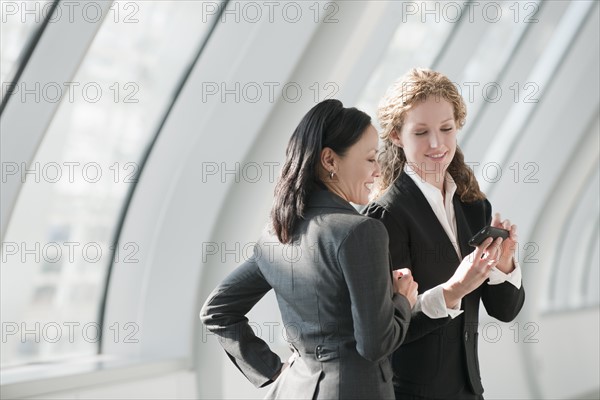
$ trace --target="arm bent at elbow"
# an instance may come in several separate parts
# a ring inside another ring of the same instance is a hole
[[[245,316],[252,308],[271,288],[255,263],[246,262],[231,273],[211,294],[203,306],[200,314],[200,318],[210,332],[214,333],[230,359],[236,366],[255,386],[260,387],[267,385],[272,382],[271,378],[275,376],[282,366],[281,360],[277,354],[273,352],[265,342],[255,335]]]
[[[525,300],[525,293],[523,285],[518,289],[508,281],[497,285],[491,285],[483,284],[482,301],[488,314],[502,322],[510,322],[515,319],[522,308]]]
[[[357,350],[365,359],[372,361],[379,361],[393,352],[402,342],[407,332],[411,314],[411,305],[405,296],[393,293],[388,250],[388,235],[382,223],[373,219],[366,219],[352,229],[340,246],[338,257],[349,290]]]

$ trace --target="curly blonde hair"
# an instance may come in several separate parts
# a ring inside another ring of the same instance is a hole
[[[418,103],[424,101],[431,96],[436,96],[447,101],[452,105],[457,128],[460,129],[464,126],[466,118],[466,105],[456,86],[443,74],[427,69],[413,68],[390,87],[379,105],[377,114],[382,131],[380,135],[382,142],[382,148],[378,157],[381,168],[381,175],[378,179],[376,198],[396,180],[402,171],[406,162],[404,150],[393,143],[390,135],[395,131],[399,136],[402,129],[407,112]],[[448,167],[448,172],[454,180],[457,186],[457,193],[463,202],[470,202],[486,199],[485,194],[480,191],[478,183],[472,170],[466,165],[462,151],[457,146],[455,155]]]

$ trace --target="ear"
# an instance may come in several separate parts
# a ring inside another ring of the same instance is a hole
[[[336,165],[335,166],[336,162],[335,157],[336,153],[330,148],[326,147],[322,149],[320,159],[321,165],[327,174],[328,173],[332,171],[337,172],[335,169]]]
[[[403,147],[402,142],[400,135],[397,130],[398,129],[393,129],[390,133],[389,137],[393,144],[401,148]]]

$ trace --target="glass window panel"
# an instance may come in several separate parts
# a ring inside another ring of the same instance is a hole
[[[1,282],[2,327],[17,331],[2,342],[1,361],[3,366],[55,360],[60,358],[93,354],[98,351],[98,320],[111,259],[111,249],[125,198],[132,185],[132,175],[138,172],[139,164],[185,70],[193,60],[211,22],[202,14],[204,1],[158,1],[136,2],[115,2],[93,42],[70,87],[72,95],[64,98],[31,164],[21,167],[29,169],[5,237]],[[126,266],[125,259],[135,263],[136,243],[116,244],[115,265]],[[54,330],[60,329],[57,340]]]
[[[398,27],[391,40],[388,49],[371,77],[359,99],[357,107],[368,113],[376,120],[376,114],[377,106],[389,86],[412,67],[430,67],[435,59],[451,30],[457,24],[448,19],[443,18],[439,19],[424,16],[423,11],[435,9],[435,1],[424,1],[414,14],[402,15],[403,20],[398,20]]]
[[[14,77],[24,51],[32,37],[50,11],[53,1],[49,0],[33,1],[12,1],[0,0],[1,27],[0,42],[1,49],[0,64],[0,81],[2,84],[2,98],[6,92],[4,84],[11,81]]]
[[[584,276],[584,282],[582,282],[583,290],[585,297],[586,305],[591,306],[598,306],[600,303],[600,233],[598,228],[600,225],[600,219],[596,219],[596,229],[593,235],[593,242],[589,245],[592,247],[591,250],[587,272]]]
[[[596,163],[590,176],[582,192],[577,196],[578,202],[573,208],[569,218],[561,229],[562,234],[553,261],[550,285],[547,292],[546,306],[544,311],[549,312],[574,310],[586,307],[598,306],[598,281],[593,278],[598,276],[599,264],[592,264],[595,252],[597,255],[599,241],[598,232],[598,193],[600,193],[600,166]]]
[[[475,50],[465,66],[462,77],[458,81],[463,91],[463,97],[467,103],[469,119],[473,120],[486,100],[486,96],[491,99],[495,99],[497,94],[491,91],[483,95],[470,96],[468,91],[471,85],[477,85],[474,90],[479,94],[485,85],[498,83],[498,77],[504,67],[508,63],[521,37],[530,26],[530,20],[535,19],[533,12],[539,9],[539,4],[535,2],[529,2],[523,6],[512,2],[497,2],[501,10],[498,20],[493,23],[486,23],[484,34]],[[501,88],[507,91],[509,88]]]

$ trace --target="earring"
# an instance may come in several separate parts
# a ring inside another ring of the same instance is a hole
[[[332,170],[333,171],[330,171],[329,175],[331,180],[333,180],[333,178],[335,174],[336,173]]]

